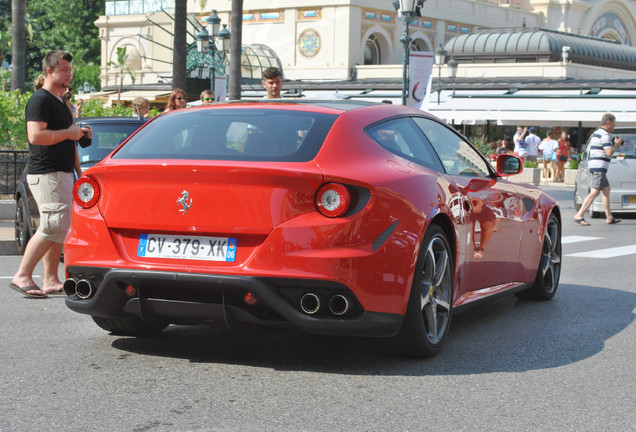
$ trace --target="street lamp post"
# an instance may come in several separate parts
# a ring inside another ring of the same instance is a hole
[[[224,24],[222,29],[219,31],[221,20],[218,16],[215,9],[213,10],[207,20],[207,29],[202,26],[200,31],[196,34],[197,51],[203,56],[207,51],[211,57],[210,68],[211,90],[215,93],[215,82],[216,66],[217,58],[222,64],[225,60],[226,54],[229,50],[230,37],[230,33],[227,29],[227,25]],[[222,45],[220,51],[217,47],[215,41],[216,37],[220,40]]]
[[[435,53],[435,60],[438,67],[438,91],[437,104],[440,105],[440,96],[442,88],[441,77],[441,68],[444,63],[447,52],[443,47],[441,43]]]
[[[409,34],[409,22],[416,13],[418,6],[421,6],[420,2],[416,0],[399,0],[399,9],[401,10],[404,20],[404,30],[400,40],[404,44],[403,59],[402,93],[402,105],[406,105],[406,101],[409,87],[408,73],[409,57],[409,47],[412,39]]]

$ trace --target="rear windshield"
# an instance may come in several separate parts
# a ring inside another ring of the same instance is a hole
[[[636,132],[632,132],[628,133],[616,133],[612,135],[618,137],[623,140],[623,144],[616,151],[613,156],[613,158],[622,159],[636,159]]]
[[[83,148],[78,146],[78,154],[81,164],[93,164],[99,161],[108,155],[112,150],[118,146],[142,125],[139,123],[127,123],[123,122],[119,123],[113,122],[104,123],[100,122],[86,122],[92,129],[92,138],[90,146]],[[81,122],[77,123],[81,126],[85,124]]]
[[[311,160],[317,153],[337,116],[332,114],[272,109],[194,109],[160,116],[137,134],[112,157],[116,159],[187,159],[210,160],[247,160],[290,161],[297,162]]]

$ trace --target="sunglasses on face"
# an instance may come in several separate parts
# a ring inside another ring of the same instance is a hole
[[[177,97],[176,100],[181,100],[179,101],[186,99],[183,97]]]
[[[214,101],[214,98],[212,97],[206,97],[202,98],[202,101],[206,102],[210,102]]]

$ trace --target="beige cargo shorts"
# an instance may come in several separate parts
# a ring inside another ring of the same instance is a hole
[[[47,240],[57,243],[63,243],[70,227],[72,211],[72,194],[74,182],[74,178],[72,173],[60,172],[54,172],[45,174],[31,174],[27,175],[27,181],[34,198],[38,205],[40,216],[40,224],[36,234]]]

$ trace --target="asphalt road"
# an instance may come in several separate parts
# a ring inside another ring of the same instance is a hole
[[[399,358],[380,340],[326,338],[293,332],[236,333],[215,326],[172,326],[156,339],[140,339],[112,336],[95,325],[90,318],[66,309],[63,298],[27,299],[6,287],[20,257],[0,256],[0,284],[5,287],[0,305],[0,431],[424,431],[440,429],[462,431],[636,431],[636,325],[633,318],[636,305],[636,215],[612,227],[597,218],[589,228],[572,223],[571,188],[551,187],[545,189],[560,201],[564,216],[564,259],[559,292],[551,302],[518,301],[513,295],[454,316],[449,340],[439,357],[424,361]]]

